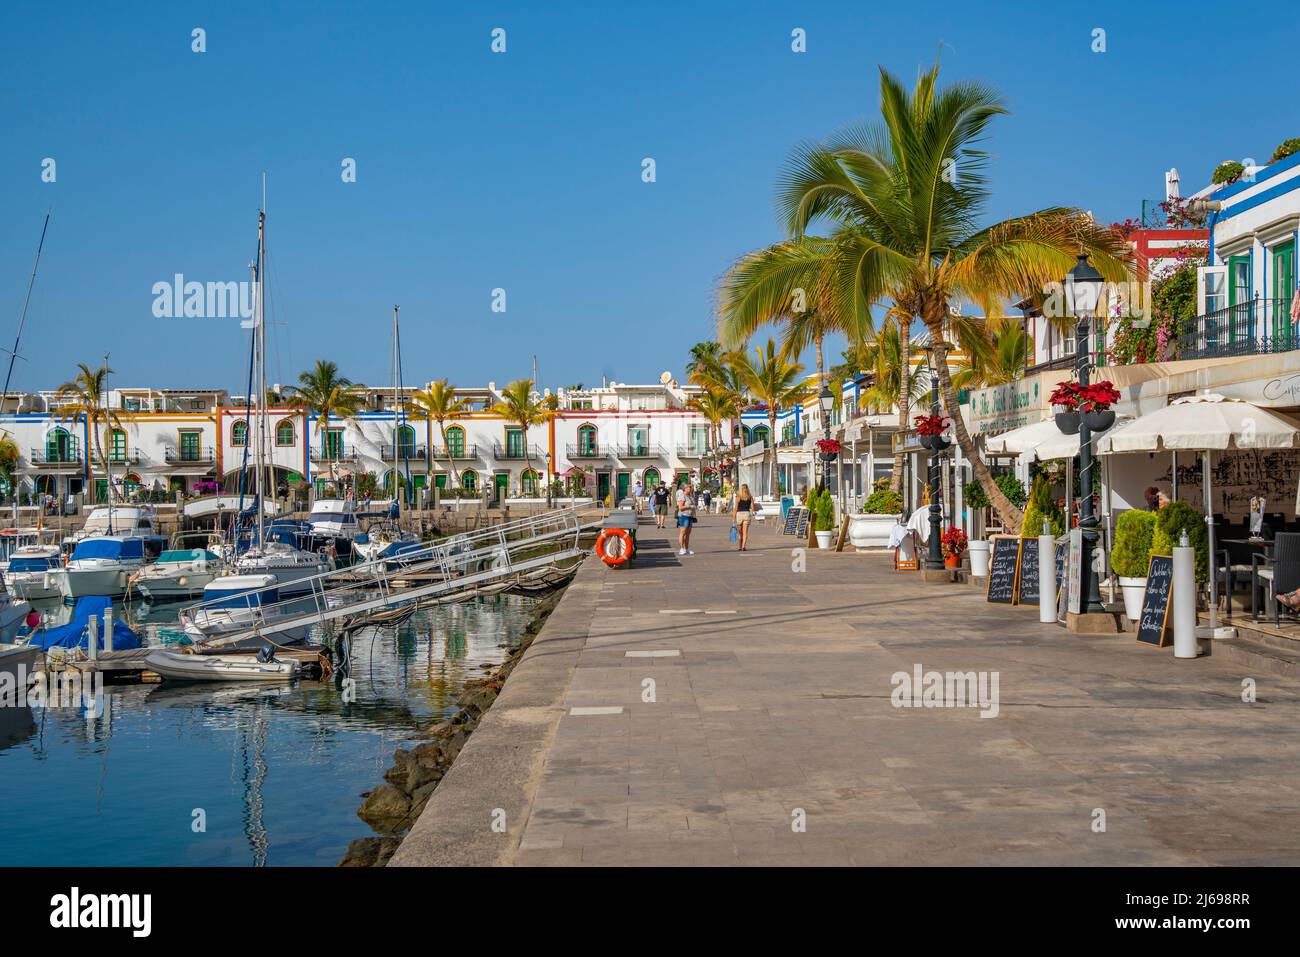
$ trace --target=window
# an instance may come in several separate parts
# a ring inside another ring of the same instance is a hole
[[[768,426],[757,426],[752,428],[752,442],[762,441],[765,449],[771,447],[771,436]]]
[[[340,429],[329,429],[324,432],[323,437],[323,448],[326,459],[339,459],[343,457],[344,448],[343,431]]]
[[[521,491],[524,496],[534,496],[538,495],[539,477],[538,472],[532,469],[526,469],[521,475]]]
[[[126,435],[124,431],[119,429],[111,429],[109,433],[108,446],[109,444],[108,455],[110,462],[122,464],[126,459],[127,455]]]
[[[201,460],[201,430],[184,430],[179,433],[179,444],[180,460],[186,462],[197,462]]]
[[[506,429],[506,457],[517,458],[525,457],[526,451],[525,432],[521,429]]]
[[[49,462],[68,462],[75,461],[75,442],[67,431],[61,428],[56,428],[46,435],[46,457]]]
[[[457,458],[463,457],[465,453],[465,433],[463,428],[459,426],[452,426],[446,430],[446,435],[448,450],[448,454]],[[467,488],[471,488],[474,486],[463,486]]]
[[[396,457],[407,459],[416,457],[415,444],[415,429],[408,425],[401,425],[396,432],[397,439],[396,446]]]
[[[647,455],[649,450],[648,436],[649,426],[628,426],[628,446],[630,455]]]
[[[585,456],[593,456],[598,454],[597,431],[595,427],[591,425],[583,425],[578,430],[578,454]]]
[[[478,477],[476,472],[472,469],[467,469],[462,472],[460,477],[461,487],[465,490],[473,492],[477,489],[478,483]]]
[[[289,419],[282,419],[277,423],[275,433],[275,442],[278,447],[294,446],[296,438],[296,430],[293,421]]]
[[[688,450],[693,455],[703,455],[707,447],[708,441],[708,427],[704,425],[692,425],[689,427],[688,442]]]
[[[242,421],[235,421],[231,427],[231,445],[237,447],[245,447],[248,443],[248,426],[246,422]]]

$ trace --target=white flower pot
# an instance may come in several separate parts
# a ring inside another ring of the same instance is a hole
[[[1136,622],[1140,620],[1143,600],[1147,582],[1146,576],[1140,578],[1119,576],[1118,579],[1122,593],[1126,614],[1130,621]]]
[[[858,551],[874,548],[888,548],[892,528],[897,523],[898,517],[893,514],[873,514],[861,513],[851,515],[848,533],[850,542]]]
[[[830,549],[833,543],[834,531],[816,531],[815,534],[819,549]]]
[[[990,541],[974,539],[969,542],[968,549],[969,562],[972,577],[987,577],[989,569],[990,553]]]

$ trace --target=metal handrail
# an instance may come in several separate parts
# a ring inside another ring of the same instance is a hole
[[[575,550],[583,527],[578,513],[589,506],[571,506],[519,519],[490,528],[453,536],[420,549],[404,552],[398,559],[380,558],[297,580],[296,585],[307,585],[311,593],[251,607],[252,621],[246,631],[255,631],[267,627],[266,610],[298,605],[311,598],[317,616],[323,620],[347,605],[330,607],[329,600],[354,590],[379,591],[383,597],[389,596],[390,578],[406,576],[437,567],[449,581],[453,572],[485,559],[505,557],[507,572],[514,567],[510,550],[531,547],[548,540],[573,535]],[[228,596],[187,606],[179,612],[182,621],[193,622],[197,613],[229,600]],[[278,591],[281,586],[277,583],[239,592],[239,597]],[[507,541],[507,536],[518,532],[527,533],[513,542]],[[390,571],[389,562],[400,566]]]

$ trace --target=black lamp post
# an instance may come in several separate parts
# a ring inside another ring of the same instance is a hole
[[[824,440],[830,441],[830,419],[834,404],[834,395],[824,381],[818,395],[818,400],[822,415],[823,434]],[[829,493],[830,464],[837,457],[835,452],[822,452],[820,456],[823,464],[823,488]]]
[[[1101,600],[1098,580],[1094,570],[1093,558],[1099,536],[1097,517],[1093,513],[1092,472],[1096,459],[1092,447],[1092,432],[1087,423],[1087,416],[1082,416],[1079,430],[1080,448],[1080,511],[1082,584],[1081,609],[1084,613],[1100,613],[1106,611]],[[1081,253],[1075,266],[1065,278],[1065,295],[1067,306],[1078,319],[1076,334],[1078,383],[1080,387],[1088,386],[1091,363],[1090,349],[1092,329],[1104,278],[1089,262],[1086,253]]]
[[[929,475],[930,502],[929,509],[929,528],[926,566],[927,570],[941,570],[945,567],[942,551],[942,515],[940,477],[940,453],[946,446],[943,435],[930,436]],[[939,383],[936,363],[946,362],[947,343],[935,343],[931,349],[931,416],[938,417],[940,413]]]

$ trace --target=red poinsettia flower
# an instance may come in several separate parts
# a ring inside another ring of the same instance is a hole
[[[841,445],[839,441],[834,439],[821,439],[816,441],[816,447],[822,453],[826,454],[839,453],[841,450]]]
[[[942,435],[946,427],[946,421],[943,416],[931,415],[916,415],[914,420],[917,433],[922,436]]]
[[[968,543],[967,535],[962,529],[954,527],[944,532],[940,539],[944,553],[948,555],[960,556],[966,550]]]
[[[1119,401],[1121,397],[1119,392],[1110,381],[1103,381],[1078,389],[1078,395],[1082,411],[1104,411],[1109,409],[1112,404]]]
[[[1050,405],[1065,407],[1072,410],[1077,408],[1080,402],[1079,385],[1075,380],[1067,380],[1058,384],[1049,399]]]

